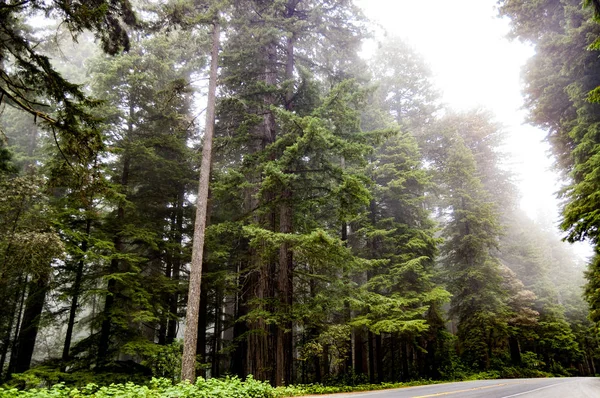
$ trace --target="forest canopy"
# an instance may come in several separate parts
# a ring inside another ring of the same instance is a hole
[[[369,22],[352,0],[143,1],[111,0],[80,1],[0,0],[0,303],[0,380],[11,385],[64,382],[71,385],[146,382],[155,376],[179,381],[188,302],[199,308],[195,346],[195,374],[208,379],[234,375],[252,385],[256,379],[276,386],[311,383],[348,384],[460,379],[482,372],[483,377],[526,377],[594,375],[599,364],[598,325],[600,319],[599,256],[590,261],[588,273],[548,223],[533,221],[519,209],[519,192],[503,161],[504,130],[490,111],[479,109],[458,112],[443,104],[425,60],[398,36],[379,37],[373,56],[360,57],[362,45],[373,38]],[[579,0],[525,2],[500,0],[499,13],[511,19],[512,34],[537,48],[525,71],[525,96],[532,123],[546,130],[555,158],[569,183],[564,189],[563,227],[568,241],[587,240],[598,245],[598,148],[599,26],[591,6],[582,8]],[[199,297],[188,295],[197,222],[198,174],[214,126],[212,145],[206,221]],[[215,82],[215,102],[207,93],[209,80]],[[214,118],[203,119],[214,104]]]

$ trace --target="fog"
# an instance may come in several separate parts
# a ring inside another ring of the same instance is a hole
[[[431,69],[436,86],[440,90],[445,105],[452,109],[462,111],[477,108],[482,108],[492,111],[505,133],[506,166],[513,174],[521,194],[521,208],[536,222],[553,225],[557,235],[564,236],[557,227],[560,221],[560,201],[556,195],[563,184],[562,176],[554,168],[549,144],[544,140],[547,133],[527,123],[527,111],[523,109],[523,104],[521,71],[529,58],[534,55],[534,49],[530,45],[509,37],[509,20],[498,16],[495,0],[467,0],[456,2],[437,0],[425,2],[402,0],[398,1],[378,0],[358,0],[357,3],[374,23],[375,37],[364,45],[363,55],[367,59],[379,41],[389,35],[398,36],[423,56]],[[582,260],[592,255],[592,248],[586,243],[573,243],[572,247]]]

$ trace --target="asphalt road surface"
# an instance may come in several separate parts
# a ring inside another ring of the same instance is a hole
[[[438,397],[447,398],[511,398],[515,397],[524,398],[600,398],[600,378],[549,378],[545,379],[514,379],[486,380],[441,384],[362,393],[324,395],[320,397],[349,398],[431,398]]]

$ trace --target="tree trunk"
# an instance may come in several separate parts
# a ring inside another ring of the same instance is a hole
[[[65,362],[69,360],[69,355],[75,321],[76,315],[83,277],[84,267],[84,256],[88,249],[88,240],[91,230],[91,219],[87,218],[86,222],[85,237],[81,244],[81,249],[82,255],[78,262],[72,294],[72,299],[69,316],[63,349],[62,357],[62,361]]]
[[[233,327],[233,335],[234,349],[231,360],[230,369],[231,373],[241,378],[245,378],[248,365],[247,363],[248,351],[248,340],[246,336],[248,329],[246,321],[236,321]],[[246,271],[249,264],[245,263],[239,266],[237,272],[238,276],[235,303],[235,319],[238,320],[248,314],[247,297],[247,290],[250,285],[248,275],[242,275],[242,271]]]
[[[508,340],[509,344],[511,359],[512,364],[516,366],[520,366],[521,364],[521,353],[518,339],[514,336],[510,336]]]
[[[355,328],[354,331],[354,372],[359,375],[364,374],[366,369],[363,365],[364,358],[363,353],[364,345],[363,332],[362,328]]]
[[[212,151],[212,146],[215,118],[217,77],[220,27],[216,20],[213,25],[211,60],[205,133],[203,143],[202,159],[198,192],[196,218],[195,223],[189,286],[187,311],[186,316],[186,327],[184,337],[184,347],[182,361],[181,379],[194,382],[196,377],[195,373],[200,293],[202,273],[202,266],[207,208]]]
[[[271,381],[271,370],[272,362],[268,360],[270,356],[269,351],[270,349],[268,327],[264,318],[260,317],[249,325],[250,332],[248,338],[248,355],[247,364],[248,366],[247,373],[252,375],[257,379],[263,381]],[[270,280],[269,266],[259,259],[255,253],[255,262],[258,259],[260,269],[259,270],[258,279],[254,281],[253,285],[255,288],[253,295],[258,302],[258,309],[262,310],[266,309],[266,302],[269,298],[269,278]]]
[[[217,291],[215,295],[214,326],[214,331],[212,344],[211,361],[211,376],[216,378],[220,376],[220,354],[219,354],[221,342],[222,322],[221,323],[222,311],[222,307],[223,299],[221,289],[217,287]]]
[[[280,310],[285,320],[279,324],[277,330],[276,377],[275,381],[277,386],[291,383],[292,369],[292,342],[292,322],[286,318],[290,317],[293,293],[292,275],[293,269],[293,257],[288,243],[284,243],[280,246],[279,255],[279,264],[278,287]],[[292,233],[292,222],[293,216],[291,203],[291,191],[285,190],[283,196],[280,208],[280,232],[287,234]]]
[[[402,356],[401,360],[402,362],[402,376],[401,381],[407,381],[409,377],[409,364],[408,343],[406,339],[407,338],[402,338],[401,342]]]
[[[289,319],[293,300],[293,256],[288,243],[284,242],[280,247],[279,254],[279,271],[277,283],[280,307],[285,321],[279,323],[277,330],[275,383],[278,386],[292,383],[293,350],[293,325]],[[281,196],[279,232],[290,235],[293,231],[293,215],[292,198],[293,194],[290,187],[286,187]],[[295,64],[294,55],[294,46],[295,38],[292,32],[286,39],[286,64],[285,77],[289,82],[293,81]],[[293,86],[290,82],[285,97],[285,108],[290,112],[293,108]],[[285,17],[291,19],[294,15],[298,0],[287,0]]]
[[[0,378],[1,380],[8,351],[11,344],[11,337],[14,326],[15,328],[15,339],[12,346],[16,345],[16,340],[18,333],[24,302],[26,286],[22,286],[23,280],[23,275],[19,275],[17,285],[19,287],[15,292],[14,300],[9,312],[10,318],[3,341],[2,351],[0,355]],[[17,310],[18,305],[18,313],[14,314]],[[16,323],[15,320],[15,315],[16,317]]]
[[[18,373],[22,373],[29,369],[39,328],[39,324],[48,287],[49,274],[45,274],[30,282],[29,285],[25,308],[18,337],[17,337],[15,349],[11,352],[11,359],[9,367],[9,374]]]
[[[264,317],[260,316],[248,323],[249,332],[248,334],[247,373],[253,375],[256,379],[266,381],[275,382],[276,336],[276,325],[268,326]],[[266,258],[260,255],[256,249],[251,249],[250,253],[252,273],[248,278],[250,295],[249,299],[257,302],[252,307],[260,312],[265,311],[269,312],[273,311],[272,300],[276,286],[276,258]],[[274,115],[270,108],[276,104],[276,96],[272,93],[267,91],[263,96],[262,122],[256,128],[257,145],[252,149],[257,152],[265,150],[267,146],[275,142],[276,136],[276,127]],[[275,88],[277,84],[275,67],[277,63],[277,44],[272,42],[265,45],[264,50],[265,58],[264,81],[265,87]],[[258,190],[257,185],[260,181],[261,175],[250,175],[250,181],[253,187],[248,196],[249,211],[255,211],[260,204],[273,202],[275,198],[275,193],[271,190],[263,193],[263,203],[258,203],[256,196]],[[253,222],[271,231],[276,231],[276,212],[272,209],[262,216],[254,215]],[[273,154],[270,160],[275,160]],[[260,244],[266,246],[266,242]]]
[[[206,332],[208,321],[208,295],[207,290],[203,284],[201,291],[200,306],[199,318],[198,325],[198,329],[197,350],[196,348],[197,355],[203,363],[207,362],[206,354],[206,350],[207,340]],[[206,377],[204,367],[200,375],[202,377]]]
[[[101,367],[107,363],[110,346],[111,327],[112,319],[112,313],[115,300],[115,296],[117,293],[117,285],[116,280],[111,278],[108,282],[107,287],[107,294],[105,300],[103,311],[103,315],[98,346],[97,361],[97,366]],[[123,170],[121,178],[121,184],[123,188],[127,187],[129,183],[130,164],[131,160],[127,151],[124,156]],[[114,237],[113,241],[116,253],[123,253],[124,246],[120,236],[120,231],[116,231]],[[125,214],[124,205],[120,202],[117,212],[117,228],[120,228],[124,223]],[[110,263],[108,274],[111,275],[119,271],[120,262],[117,258],[113,258]],[[131,121],[128,129],[131,134],[133,127]],[[130,113],[133,113],[133,104],[131,101],[130,108]]]
[[[323,348],[323,354],[322,358],[324,359],[322,360],[323,366],[323,371],[322,375],[325,379],[326,378],[330,375],[330,355],[329,351],[330,347],[328,344],[325,344]]]
[[[159,345],[166,345],[166,338],[169,319],[169,310],[166,308],[170,308],[170,297],[166,294],[162,294],[160,298],[164,301],[165,310],[163,310],[162,316],[159,321],[158,342]],[[167,250],[166,257],[166,263],[165,270],[164,274],[165,278],[170,279],[172,272],[172,260],[171,255]]]
[[[383,382],[383,357],[382,342],[382,338],[381,334],[377,334],[375,337],[376,349],[376,363],[377,375],[377,380],[379,383]]]
[[[172,265],[171,280],[179,283],[182,258],[183,226],[183,211],[185,191],[184,187],[182,185],[178,194],[175,221],[175,235],[174,240],[176,244],[176,250],[172,257]],[[172,344],[177,337],[178,316],[179,304],[179,292],[177,289],[170,298],[169,307],[169,318],[167,327],[166,344]]]
[[[375,361],[374,348],[375,350],[374,344],[373,333],[369,330],[368,334],[369,366],[369,379],[371,384],[374,384],[376,379],[375,378]]]

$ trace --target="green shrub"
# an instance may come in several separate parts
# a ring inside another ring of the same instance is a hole
[[[6,388],[0,389],[0,398],[117,398],[257,398],[275,398],[275,389],[265,382],[258,381],[249,376],[244,382],[237,378],[215,379],[206,380],[199,378],[195,384],[185,383],[173,384],[169,379],[153,379],[146,385],[137,385],[133,383],[115,384],[101,387],[92,383],[82,388],[66,387],[64,383],[58,383],[49,388],[33,388],[25,390],[14,388]],[[40,381],[34,380],[32,375],[25,376],[30,386]]]

